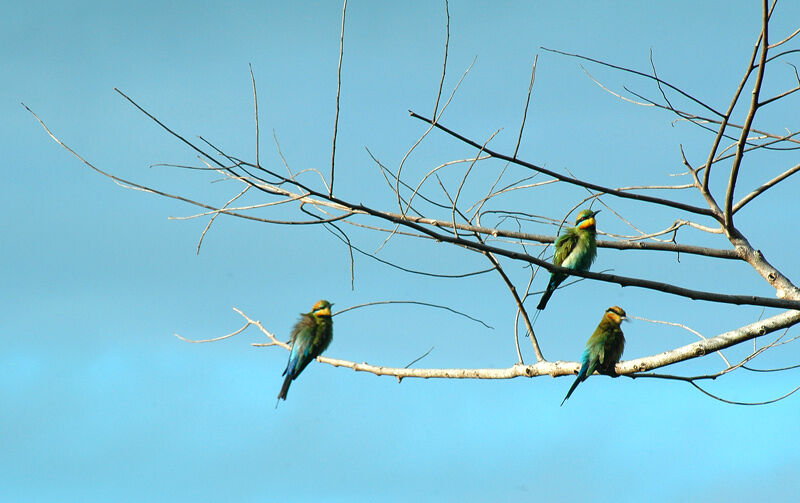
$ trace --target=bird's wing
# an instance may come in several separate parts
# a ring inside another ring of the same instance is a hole
[[[571,252],[572,252],[576,245],[578,240],[578,235],[574,230],[570,228],[558,238],[555,244],[556,249],[553,262],[556,266],[561,266],[564,261]]]
[[[291,340],[293,344],[295,342],[299,334],[310,329],[314,329],[316,327],[316,323],[312,315],[307,313],[303,313],[300,318],[293,328],[291,335]],[[310,335],[313,335],[313,331],[312,331]]]
[[[587,347],[582,356],[581,367],[578,378],[584,380],[594,373],[598,366],[598,358],[597,348],[587,346]],[[602,359],[602,351],[599,356]]]
[[[313,359],[311,353],[313,350],[314,326],[306,326],[293,333],[293,343],[287,368],[290,374],[297,377]]]
[[[620,360],[622,355],[624,351],[625,343],[625,339],[621,330],[622,329],[617,328],[615,332],[614,343],[613,347],[609,347],[609,360],[614,360],[609,362],[609,364],[616,364]]]
[[[312,359],[309,354],[312,349],[316,325],[314,318],[311,314],[303,313],[300,318],[293,328],[291,335],[291,342],[292,346],[286,371],[283,372],[295,376],[299,375]]]
[[[617,326],[608,330],[607,334],[598,345],[596,351],[597,351],[599,367],[606,370],[611,369],[618,363],[624,350],[624,338],[621,331]]]

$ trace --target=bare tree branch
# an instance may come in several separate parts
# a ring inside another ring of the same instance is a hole
[[[501,154],[484,147],[484,152],[495,158],[507,161],[525,167],[552,177],[564,182],[623,198],[627,198],[676,208],[689,212],[717,218],[711,210],[661,198],[621,191],[565,176],[545,168],[515,158],[507,155]],[[479,149],[481,145],[461,135],[442,125],[410,110],[411,117],[424,121],[454,137],[462,142]]]
[[[696,358],[784,328],[800,322],[800,311],[788,311],[773,317],[697,342],[655,355],[621,362],[616,365],[615,372],[620,375],[629,375],[634,378],[645,377],[691,381],[699,378],[646,374],[637,374],[683,361]],[[528,365],[517,364],[507,368],[446,369],[430,368],[401,368],[367,364],[321,356],[318,361],[338,367],[344,367],[377,375],[385,375],[400,378],[416,377],[421,378],[490,379],[507,379],[519,377],[534,377],[548,375],[554,377],[572,375],[578,372],[581,365],[577,362],[556,361],[556,362],[543,361]],[[280,341],[257,321],[253,320],[238,309],[234,308],[248,323],[241,329],[227,337],[240,333],[251,325],[255,326],[271,340],[267,343],[251,343],[255,347],[280,346],[289,351],[290,346]]]
[[[528,110],[533,87],[535,80],[536,68],[538,60],[538,54],[534,56],[534,61],[532,65],[531,77],[525,104],[522,120],[516,145],[513,155],[514,159],[517,156],[521,142],[522,137],[527,117]]]
[[[444,51],[443,66],[438,91],[436,97],[434,109],[433,113],[433,117],[436,118],[439,104],[446,74],[450,35],[450,23],[449,0],[445,0],[446,20],[445,28],[446,32]]]
[[[755,117],[756,113],[759,108],[759,98],[765,72],[768,47],[768,30],[769,18],[767,0],[762,0],[763,18],[762,31],[760,39],[762,44],[760,61],[752,94],[750,107],[742,129],[734,160],[731,168],[728,186],[726,193],[724,214],[725,218],[725,228],[730,230],[733,226],[733,213],[732,209],[734,193],[740,167],[742,162],[746,140]]]
[[[410,300],[390,300],[388,301],[374,301],[349,307],[345,309],[336,312],[332,316],[337,316],[356,309],[379,305],[406,304],[417,305],[445,310],[468,319],[484,326],[485,328],[494,330],[494,328],[483,321],[460,311],[454,309],[447,306],[425,302]]]
[[[336,144],[338,132],[338,123],[340,108],[341,74],[343,55],[344,36],[347,4],[347,0],[344,0],[343,4],[341,26],[339,57],[337,71],[336,107],[333,132],[331,164],[331,169],[329,195],[333,195],[334,179],[335,162]]]
[[[751,192],[745,196],[733,206],[732,211],[734,214],[743,207],[755,198],[767,190],[773,187],[790,176],[800,171],[800,164],[798,164],[770,180]]]
[[[669,88],[710,111],[722,118],[723,114],[704,102],[675,86],[654,76],[639,71],[616,65],[606,62],[581,55],[566,52],[558,50],[541,47],[545,51],[576,58],[588,61],[625,72],[634,74],[654,81]]]
[[[711,168],[719,146],[724,134],[731,115],[752,72],[753,64],[758,53],[758,47],[762,38],[760,35],[752,53],[745,72],[738,86],[735,91],[728,108],[719,127],[717,135],[709,152],[707,160],[705,164],[706,168],[703,180],[703,190],[709,192],[709,187]]]

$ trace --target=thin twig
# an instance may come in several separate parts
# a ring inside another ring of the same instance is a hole
[[[446,75],[450,35],[450,23],[449,0],[445,0],[446,16],[446,37],[444,51],[443,65],[439,87],[437,92],[433,114],[433,117],[436,118],[440,99],[442,94],[443,86]]]
[[[404,368],[409,368],[414,364],[418,362],[427,356],[433,351],[434,347],[433,345],[430,349],[420,356],[405,366]]]
[[[675,322],[656,320],[630,315],[628,315],[628,318],[633,319],[644,321],[649,323],[658,324],[662,324],[681,328],[695,335],[699,338],[703,340],[707,340],[707,338],[697,331],[683,324]],[[728,367],[732,367],[731,363],[728,360],[721,351],[716,351],[719,355],[727,365]]]
[[[172,334],[179,339],[185,342],[192,343],[205,343],[214,342],[226,339],[232,337],[241,333],[252,324],[248,321],[243,327],[229,334],[222,336],[214,338],[208,339],[196,340],[185,338],[176,333]]]
[[[260,137],[258,103],[257,92],[257,88],[255,80],[253,71],[252,64],[249,64],[252,86],[253,90],[254,108],[255,123],[256,143],[256,165],[260,165]]]
[[[509,290],[522,317],[528,331],[534,352],[538,362],[546,361],[543,355],[534,331],[532,323],[522,300],[519,296],[513,283],[504,271],[497,258],[492,254],[487,252],[483,254],[494,264],[495,268]],[[522,358],[520,353],[519,357]]]
[[[735,91],[728,108],[719,127],[717,134],[711,148],[705,165],[706,169],[703,180],[702,189],[707,198],[711,197],[709,186],[711,169],[717,151],[732,113],[739,99],[752,72],[753,64],[758,53],[758,47],[761,40],[761,34],[756,43],[745,71],[740,82]]]
[[[402,202],[400,196],[400,184],[401,174],[405,163],[412,153],[434,128],[433,124],[429,126],[426,130],[407,151],[401,160],[398,169],[396,177],[397,181],[395,191],[398,195],[398,207],[402,214],[409,210],[407,209],[404,211],[402,207]],[[439,116],[437,119],[441,118],[445,111],[448,107],[460,86],[474,65],[477,58],[477,56],[463,73],[450,94],[448,99],[445,103]]]
[[[775,48],[789,41],[794,37],[800,33],[800,28],[799,28],[782,40],[776,43],[769,45],[768,48],[771,49]]]
[[[654,203],[679,209],[689,212],[717,218],[712,210],[661,198],[621,191],[565,176],[551,170],[494,151],[484,147],[484,152],[498,159],[504,160],[550,176],[564,182],[602,192],[619,197]],[[437,122],[431,120],[410,110],[411,117],[424,121],[454,137],[460,141],[478,149],[482,148],[480,144],[461,135]]]
[[[341,27],[340,42],[339,59],[337,71],[337,84],[335,117],[333,131],[331,165],[331,169],[329,195],[333,196],[336,143],[338,132],[338,123],[340,108],[341,74],[343,55],[343,49],[345,25],[347,0],[344,0],[343,5]]]
[[[525,125],[533,87],[534,86],[536,70],[538,59],[538,54],[535,54],[534,61],[532,67],[531,77],[526,99],[526,103],[524,108],[522,120],[516,145],[513,155],[514,158],[516,158],[519,150],[524,129]]]
[[[202,232],[197,246],[196,253],[198,256],[205,236],[208,231],[216,219],[223,211],[215,211],[207,224]],[[244,189],[235,196],[225,203],[221,209],[223,210],[225,209],[252,188],[247,184]]]
[[[764,192],[790,176],[800,171],[800,164],[798,164],[770,180],[748,194],[740,200],[733,206],[732,211],[734,214],[751,201]]]
[[[765,401],[757,402],[743,402],[727,400],[711,393],[702,388],[691,380],[689,383],[704,394],[716,400],[732,405],[754,406],[761,405],[765,405],[777,402],[790,396],[800,389],[800,385],[791,391],[777,398]]]
[[[662,85],[664,85],[717,115],[722,116],[722,114],[709,105],[669,83],[646,73],[602,61],[578,54],[570,53],[558,50],[541,47],[543,50],[566,56],[577,58],[629,73],[637,75],[653,80]]]
[[[374,301],[353,306],[337,311],[333,316],[337,316],[349,311],[365,307],[368,307],[378,305],[401,304],[409,304],[435,308],[445,310],[468,319],[484,326],[485,328],[494,330],[494,328],[483,321],[460,311],[454,309],[447,306],[419,301],[405,300],[390,300],[388,301]]]

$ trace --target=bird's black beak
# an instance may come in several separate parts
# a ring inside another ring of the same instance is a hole
[[[592,218],[593,217],[599,213],[600,212],[602,211],[600,210],[596,210],[598,211],[594,211],[592,214]]]

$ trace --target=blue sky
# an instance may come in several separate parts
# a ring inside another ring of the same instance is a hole
[[[298,314],[323,297],[342,308],[374,300],[417,300],[453,306],[489,323],[493,330],[437,310],[408,306],[378,306],[337,316],[329,357],[402,367],[434,346],[420,367],[505,367],[513,364],[514,305],[499,278],[485,275],[458,281],[411,276],[357,257],[355,289],[350,290],[348,250],[321,228],[287,228],[220,217],[208,233],[199,256],[194,251],[206,220],[169,221],[196,211],[177,202],[121,188],[91,171],[53,142],[19,103],[26,102],[66,143],[99,167],[131,180],[223,203],[239,190],[199,173],[148,166],[157,162],[192,163],[195,156],[112,91],[117,86],[187,138],[200,134],[245,159],[255,157],[250,62],[258,82],[263,164],[281,169],[271,133],[273,129],[292,168],[328,168],[330,160],[341,8],[337,2],[132,3],[84,2],[4,3],[0,19],[0,111],[6,170],[1,254],[4,277],[0,363],[0,499],[11,501],[406,501],[410,498],[447,501],[544,500],[791,501],[800,490],[794,430],[800,407],[797,396],[766,407],[735,407],[711,400],[682,383],[595,377],[582,384],[564,407],[558,406],[572,378],[495,381],[396,380],[313,363],[293,385],[288,400],[274,410],[287,352],[249,345],[264,339],[254,330],[215,344],[186,344],[171,334],[200,339],[221,336],[243,325],[234,305],[285,339]],[[482,142],[502,127],[492,145],[513,152],[533,58],[539,54],[537,77],[520,157],[610,186],[675,183],[668,174],[682,171],[679,144],[699,164],[711,138],[665,114],[620,102],[591,83],[574,59],[541,51],[540,46],[581,53],[647,71],[651,48],[660,75],[719,107],[726,106],[757,34],[759,8],[744,2],[599,3],[595,2],[452,2],[448,93],[475,57],[476,63],[447,110],[443,123]],[[430,115],[440,78],[445,10],[440,2],[352,3],[348,6],[336,180],[338,195],[393,210],[391,197],[365,147],[393,169],[424,129],[407,111]],[[548,359],[576,360],[606,306],[620,304],[632,315],[679,321],[711,336],[753,321],[761,309],[718,306],[588,280],[557,293],[535,327]],[[748,266],[703,258],[601,250],[594,269],[673,282],[694,288],[769,296],[775,294]],[[791,180],[740,213],[738,224],[775,266],[797,281],[796,234],[776,242],[782,212],[794,211],[797,180]],[[410,267],[454,274],[488,267],[483,258],[444,246],[395,238],[380,255]],[[706,386],[732,400],[765,400],[796,387],[797,371],[771,375],[734,374]],[[627,359],[656,353],[695,341],[689,332],[637,322],[626,325]],[[553,186],[507,199],[508,207],[560,217],[586,194],[577,188]],[[440,162],[476,154],[442,134],[432,133],[403,168],[412,181]],[[797,162],[795,153],[755,158],[741,177],[741,187],[753,187]],[[655,231],[686,215],[606,198],[615,209]],[[587,69],[617,91],[626,85],[657,98],[657,89],[630,76],[589,65]],[[784,1],[771,28],[777,40],[797,29],[799,7]],[[682,374],[718,372],[721,360],[714,355],[666,370]],[[798,129],[781,105],[766,110],[760,127]],[[792,69],[776,65],[767,95],[792,86]],[[795,364],[794,345],[757,361],[761,367]],[[629,230],[607,211],[597,216],[600,231],[622,233]],[[722,239],[687,230],[686,241],[726,248]],[[376,250],[383,237],[353,231],[364,249]],[[501,164],[474,175],[476,195]],[[521,288],[528,270],[503,263]],[[553,227],[531,224],[529,232],[553,233]],[[733,348],[729,357],[744,356],[748,348]],[[683,199],[703,204],[695,193]],[[458,183],[455,170],[444,181]],[[534,359],[525,339],[524,356]]]

